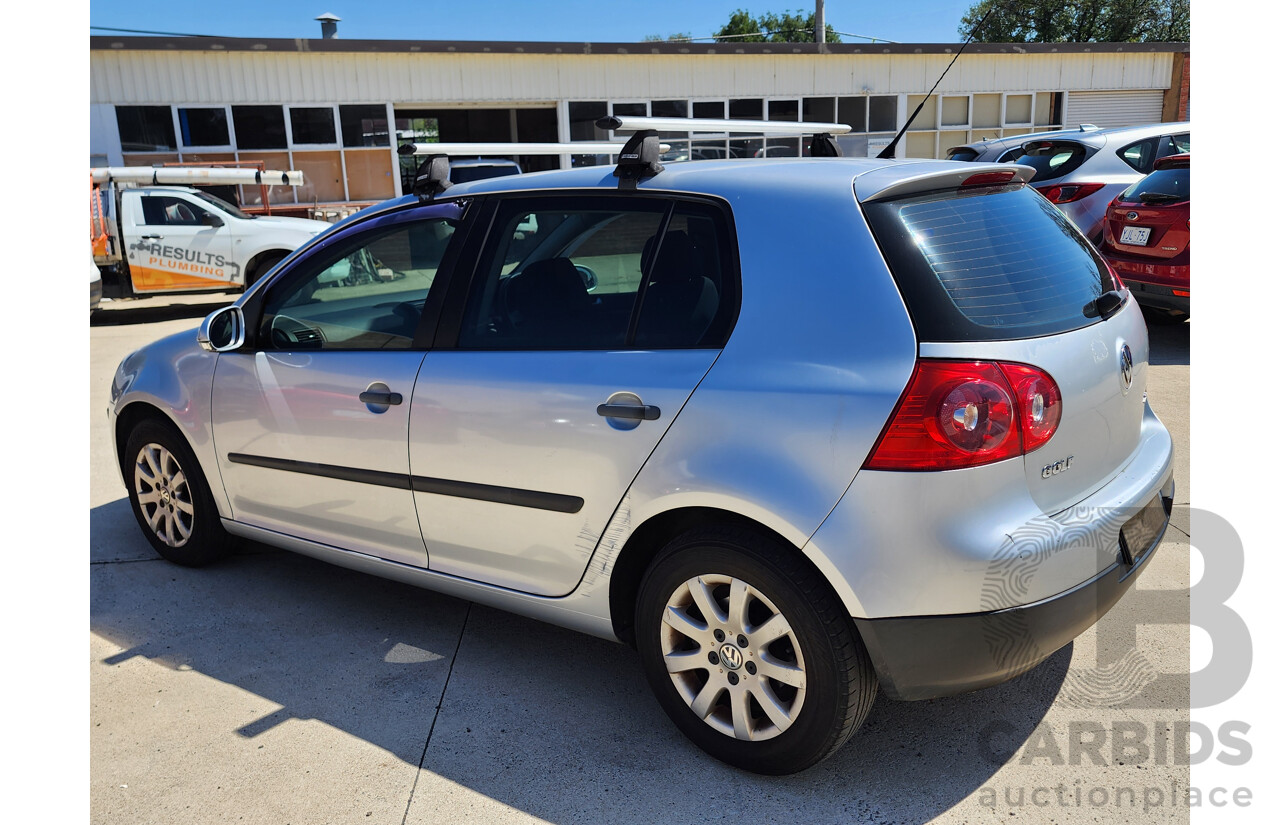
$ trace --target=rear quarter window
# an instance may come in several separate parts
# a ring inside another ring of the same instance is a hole
[[[1105,266],[1066,217],[1030,187],[1007,187],[969,191],[950,191],[863,205],[872,230],[907,304],[922,341],[989,341],[1037,337],[1078,329],[1098,321],[1085,314],[1084,306],[1108,289]]]

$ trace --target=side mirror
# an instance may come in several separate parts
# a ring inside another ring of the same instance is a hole
[[[245,339],[245,318],[242,310],[237,304],[218,309],[203,320],[197,332],[197,342],[203,350],[214,352],[232,351],[244,345]]]
[[[204,212],[200,220],[201,225],[215,228],[224,226],[224,221],[219,217],[211,213]]]

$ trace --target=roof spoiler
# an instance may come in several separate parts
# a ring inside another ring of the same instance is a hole
[[[1030,166],[1008,163],[973,163],[957,164],[945,161],[924,161],[914,164],[920,171],[903,176],[911,167],[900,165],[875,169],[854,178],[854,192],[858,202],[867,203],[900,198],[932,191],[991,186],[1025,185],[1034,177],[1036,170]]]

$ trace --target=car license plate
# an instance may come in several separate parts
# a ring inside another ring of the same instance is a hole
[[[1138,245],[1145,246],[1148,242],[1151,230],[1150,228],[1140,227],[1125,227],[1122,231],[1120,239],[1120,243],[1128,245]]]

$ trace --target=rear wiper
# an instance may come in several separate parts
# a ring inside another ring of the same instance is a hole
[[[1144,192],[1139,195],[1139,200],[1144,203],[1174,202],[1186,199],[1181,196],[1172,194],[1156,192]]]
[[[1107,320],[1123,306],[1124,300],[1124,294],[1117,290],[1111,290],[1088,302],[1083,308],[1083,314],[1088,318],[1099,317],[1103,320]]]

